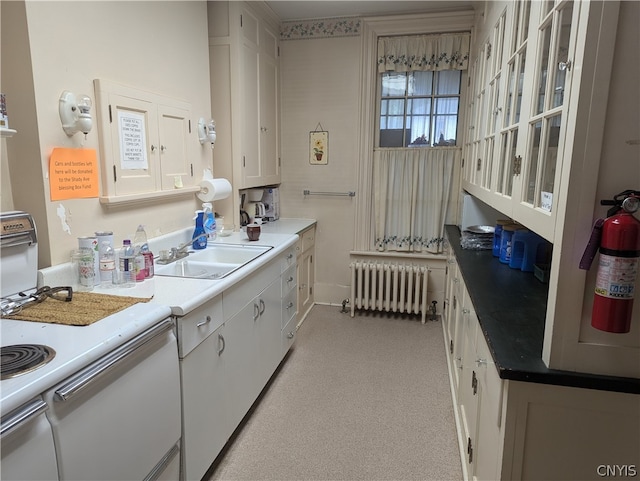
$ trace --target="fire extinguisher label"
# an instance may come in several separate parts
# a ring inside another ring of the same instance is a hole
[[[635,283],[638,271],[638,258],[626,258],[607,255],[600,253],[598,274],[596,279],[595,294],[605,297],[619,299],[633,299]]]

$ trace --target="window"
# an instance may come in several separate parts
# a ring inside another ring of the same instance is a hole
[[[436,71],[387,72],[380,74],[379,147],[411,147],[456,146],[461,84],[461,70],[442,70]]]

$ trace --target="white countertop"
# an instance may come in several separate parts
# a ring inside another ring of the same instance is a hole
[[[56,357],[45,366],[32,372],[0,382],[0,406],[3,415],[36,397],[87,365],[101,357],[170,315],[182,316],[219,294],[271,260],[296,243],[298,233],[315,224],[315,220],[299,219],[281,219],[263,225],[262,234],[256,244],[274,247],[253,261],[222,279],[201,279],[155,276],[128,288],[104,288],[97,285],[92,292],[114,295],[120,295],[153,299],[147,303],[140,303],[88,326],[74,326],[3,319],[0,324],[0,338],[3,346],[14,344],[29,343],[45,344],[56,350]],[[38,286],[47,285],[55,286],[71,284],[71,272],[69,263],[40,270],[38,274]],[[178,232],[149,240],[150,249],[157,255],[160,249],[168,249],[189,241],[193,229],[185,229]],[[242,244],[254,244],[247,239],[245,231],[238,231],[227,237],[219,237],[215,243]]]

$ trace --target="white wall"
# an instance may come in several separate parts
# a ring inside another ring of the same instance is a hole
[[[353,246],[355,215],[355,199],[348,197],[320,196],[303,196],[303,189],[319,192],[347,192],[356,190],[359,126],[360,70],[360,37],[327,38],[281,41],[282,141],[282,166],[281,193],[283,217],[312,218],[318,220],[316,238],[316,284],[315,297],[317,302],[337,304],[349,296],[349,253]],[[319,123],[329,134],[329,156],[327,165],[311,165],[309,161],[309,132],[315,130]]]
[[[18,135],[6,140],[7,156],[2,162],[8,164],[11,180],[13,206],[2,196],[2,210],[13,208],[30,211],[36,217],[40,246],[40,267],[66,262],[70,250],[77,246],[77,237],[91,235],[97,230],[114,230],[117,244],[125,237],[132,236],[139,223],[146,224],[149,236],[155,236],[191,225],[194,210],[198,204],[195,197],[124,208],[106,208],[96,199],[77,199],[51,203],[47,176],[49,155],[54,147],[81,147],[99,150],[97,123],[94,107],[94,127],[85,142],[81,133],[68,138],[61,128],[58,111],[58,100],[63,90],[89,94],[95,100],[92,80],[99,78],[184,100],[192,104],[192,125],[196,125],[199,117],[211,117],[207,14],[205,1],[75,2],[2,2],[2,91],[7,95],[11,127],[18,130]],[[211,148],[200,146],[195,130],[192,137],[195,144],[194,172],[197,181],[206,167],[211,168]]]

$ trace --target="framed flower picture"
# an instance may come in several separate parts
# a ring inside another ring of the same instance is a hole
[[[309,147],[310,153],[309,162],[313,165],[324,165],[328,164],[328,131],[312,131],[309,135]]]

